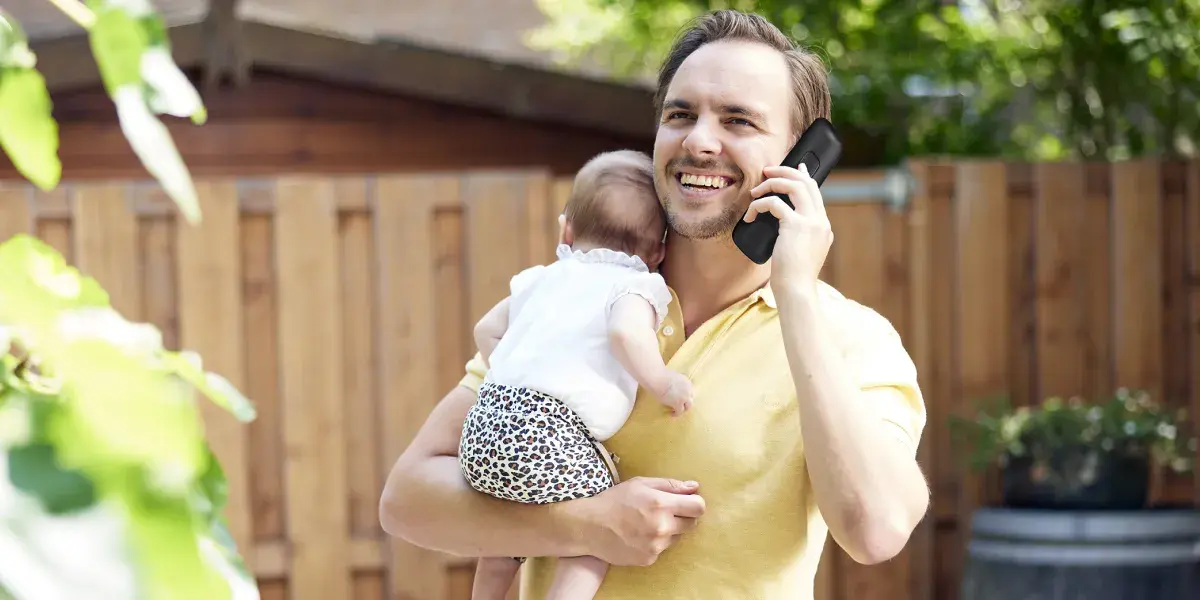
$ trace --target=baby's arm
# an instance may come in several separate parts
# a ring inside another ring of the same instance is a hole
[[[656,318],[653,306],[644,298],[636,294],[625,294],[614,303],[608,317],[609,340],[615,357],[641,386],[649,390],[665,405],[673,409],[676,415],[689,409],[692,402],[692,391],[690,381],[681,374],[670,369],[665,364],[659,350],[655,326]]]
[[[490,367],[490,356],[502,338],[508,327],[508,308],[509,298],[506,297],[489,310],[477,323],[474,329],[474,337],[483,362]]]

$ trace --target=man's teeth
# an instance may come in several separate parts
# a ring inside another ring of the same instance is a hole
[[[724,177],[716,176],[703,176],[685,173],[681,175],[681,183],[685,185],[698,186],[720,189],[728,185],[728,181]]]

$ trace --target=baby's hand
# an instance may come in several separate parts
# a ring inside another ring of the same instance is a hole
[[[661,395],[660,400],[664,405],[672,409],[673,416],[679,416],[691,408],[694,397],[692,382],[684,375],[674,371],[670,371],[664,391]]]

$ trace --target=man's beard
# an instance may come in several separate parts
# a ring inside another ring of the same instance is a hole
[[[745,212],[732,205],[723,207],[721,213],[717,215],[698,220],[687,218],[674,209],[669,199],[663,199],[663,203],[669,228],[682,238],[696,240],[705,240],[730,236],[737,222],[743,217]]]

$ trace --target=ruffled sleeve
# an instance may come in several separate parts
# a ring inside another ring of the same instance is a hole
[[[655,327],[656,332],[661,326],[667,315],[669,305],[672,299],[669,288],[660,274],[641,271],[635,271],[614,285],[610,292],[606,307],[606,313],[611,310],[618,299],[629,294],[634,294],[643,298],[653,306],[656,318]]]
[[[545,265],[535,265],[520,272],[511,278],[510,283],[510,294],[513,296],[519,296],[535,284],[543,273]]]

